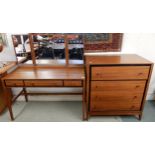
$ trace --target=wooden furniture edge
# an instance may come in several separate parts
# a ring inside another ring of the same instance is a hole
[[[140,121],[141,120],[143,112],[144,107],[146,100],[146,98],[149,86],[151,78],[152,72],[153,72],[153,68],[154,64],[153,63],[150,65],[150,69],[149,74],[145,88],[145,91],[143,95],[143,100],[141,101],[143,101],[141,106],[141,110],[142,112],[139,117],[140,117]]]
[[[3,68],[1,69],[0,70],[0,75],[6,72],[13,67],[16,66],[16,62],[10,62],[10,64],[9,64]]]

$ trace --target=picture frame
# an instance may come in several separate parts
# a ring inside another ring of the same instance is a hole
[[[121,33],[88,33],[84,35],[84,44],[85,50],[83,51],[88,52],[117,52],[121,51],[122,41],[123,34]]]

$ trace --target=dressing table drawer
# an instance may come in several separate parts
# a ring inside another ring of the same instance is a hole
[[[132,79],[146,79],[148,78],[150,66],[114,66],[110,67],[112,66],[105,67],[107,66],[102,67],[98,66],[100,67],[92,67],[92,80],[115,80]]]
[[[70,87],[68,86],[73,87],[75,86],[76,87],[80,86],[78,87],[82,86],[82,81],[78,80],[68,80],[64,81],[64,86]]]
[[[39,80],[25,80],[24,82],[26,87],[47,87],[54,86],[52,87],[57,86],[55,87],[59,86],[63,86],[63,81],[61,80],[45,80],[47,81]]]
[[[23,87],[24,86],[24,82],[21,80],[5,80],[5,82],[6,86],[11,87]]]

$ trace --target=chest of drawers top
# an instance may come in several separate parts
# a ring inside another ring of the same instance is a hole
[[[85,55],[85,64],[88,65],[102,65],[100,64],[105,65],[121,65],[125,64],[132,65],[132,64],[137,65],[142,65],[140,64],[148,65],[153,64],[152,62],[142,57],[135,54],[112,54],[114,55],[108,54],[110,55]]]

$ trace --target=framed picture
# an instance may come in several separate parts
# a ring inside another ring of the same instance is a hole
[[[101,51],[106,52],[116,52],[121,50],[122,40],[122,38],[123,34],[121,33],[87,33],[85,34],[84,35],[84,44],[85,52],[103,52]]]

